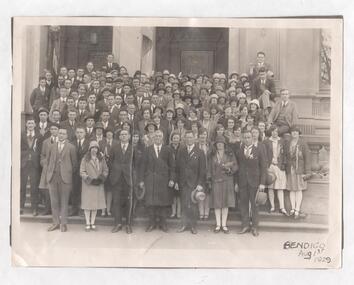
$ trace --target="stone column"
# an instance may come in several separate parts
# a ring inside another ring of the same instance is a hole
[[[240,48],[239,50],[240,45],[239,40],[240,40],[239,33],[239,28],[230,28],[229,31],[229,53],[228,58],[229,62],[228,67],[229,65],[229,75],[233,72],[242,73],[240,69],[240,64],[239,60],[240,52]]]
[[[46,67],[46,62],[48,38],[48,31],[47,27],[35,26],[28,26],[24,28],[24,38],[22,54],[22,64],[23,68],[22,72],[23,84],[22,89],[23,95],[23,99],[22,110],[26,113],[31,113],[32,111],[29,100],[32,91],[38,84],[39,76],[43,74],[43,72]]]
[[[143,27],[141,28],[142,38],[142,51],[141,56],[142,54],[141,63],[141,71],[149,76],[151,75],[153,70],[155,70],[155,62],[156,40],[156,28],[154,27]]]
[[[141,70],[141,56],[142,36],[140,27],[113,27],[113,39],[112,50],[115,57],[119,64],[126,67],[130,75],[134,74],[136,70]]]

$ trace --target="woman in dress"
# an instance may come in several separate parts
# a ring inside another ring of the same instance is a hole
[[[288,151],[288,161],[286,169],[287,177],[287,188],[290,192],[290,196],[291,208],[290,215],[294,215],[294,218],[297,219],[300,217],[300,212],[302,200],[302,191],[305,191],[307,188],[307,181],[311,176],[311,161],[309,148],[306,142],[300,137],[301,133],[300,129],[297,127],[292,127],[290,130],[291,134],[291,138],[290,145]]]
[[[274,182],[270,185],[268,185],[268,197],[271,207],[269,212],[275,212],[275,202],[274,204],[275,196],[275,192],[277,193],[277,197],[279,202],[279,212],[286,216],[288,216],[287,212],[284,205],[284,191],[286,188],[286,175],[285,171],[286,165],[286,141],[278,136],[278,130],[276,126],[272,126],[269,130],[271,137],[263,142],[266,147],[268,162],[268,171],[274,173],[276,178]]]
[[[84,157],[81,162],[80,169],[80,175],[82,178],[82,186],[81,207],[84,211],[86,223],[85,231],[96,230],[95,221],[96,215],[98,209],[102,209],[106,208],[105,194],[104,189],[104,182],[108,174],[108,168],[104,157],[99,151],[99,144],[95,141],[91,141],[89,146],[89,150]]]
[[[228,216],[228,211],[229,207],[235,207],[234,179],[234,175],[237,171],[238,167],[234,153],[230,150],[226,148],[226,139],[222,136],[217,136],[215,140],[215,151],[212,152],[210,162],[208,166],[208,181],[211,182],[210,207],[215,209],[216,225],[214,232],[217,233],[221,231],[227,234],[230,232],[226,225]]]

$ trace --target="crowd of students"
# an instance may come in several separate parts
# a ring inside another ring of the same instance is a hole
[[[258,206],[255,199],[258,194],[267,192],[270,206],[269,211],[275,212],[275,196],[279,203],[279,212],[297,219],[305,215],[301,211],[302,193],[307,187],[306,182],[310,177],[310,154],[307,144],[301,137],[301,131],[297,126],[298,115],[296,105],[290,98],[290,91],[282,88],[277,95],[270,65],[265,62],[265,53],[257,53],[257,63],[245,73],[215,73],[211,75],[173,74],[166,70],[148,75],[139,71],[129,74],[126,68],[115,63],[113,55],[108,55],[105,65],[96,68],[90,61],[85,68],[61,67],[58,74],[46,70],[29,98],[34,113],[27,115],[21,142],[21,214],[24,209],[28,183],[33,216],[53,214],[53,223],[48,230],[67,231],[67,216],[84,213],[87,231],[96,230],[95,220],[98,210],[101,216],[114,216],[113,233],[125,229],[127,233],[132,233],[133,212],[137,201],[143,201],[150,221],[145,231],[150,232],[157,227],[168,232],[166,217],[182,218],[179,232],[189,229],[193,234],[197,233],[197,220],[209,219],[210,208],[214,209],[216,225],[214,232],[230,233],[227,223],[229,209],[237,207],[237,199],[242,219],[241,234],[249,232],[258,237]],[[284,203],[284,191],[289,191],[291,209],[286,209]],[[45,206],[44,213],[38,213],[38,206],[41,202]]]

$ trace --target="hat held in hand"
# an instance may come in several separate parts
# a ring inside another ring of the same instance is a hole
[[[206,197],[205,193],[201,190],[194,189],[191,193],[191,199],[194,204],[196,204],[200,201],[204,201]]]

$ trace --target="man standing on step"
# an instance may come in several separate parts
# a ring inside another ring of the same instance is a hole
[[[77,155],[75,147],[67,141],[68,132],[66,128],[60,126],[58,134],[58,142],[51,145],[48,156],[47,163],[47,181],[49,184],[49,189],[53,219],[53,225],[47,229],[49,232],[59,228],[63,232],[67,232],[67,222],[69,202],[70,193],[72,191],[73,175],[77,170],[78,166]]]
[[[148,208],[150,220],[145,232],[149,232],[156,228],[156,220],[159,219],[159,226],[162,231],[166,232],[168,231],[166,222],[167,210],[171,205],[173,201],[173,191],[175,171],[174,170],[175,165],[172,150],[167,146],[163,145],[164,136],[162,130],[157,130],[154,135],[154,144],[148,147],[145,151],[141,167],[140,181],[140,186],[141,188],[145,187],[146,191],[145,196],[145,204]]]
[[[201,191],[205,187],[206,177],[206,168],[205,170],[206,160],[205,155],[203,151],[196,146],[193,131],[189,130],[185,132],[185,138],[186,146],[180,148],[176,156],[176,174],[178,185],[174,186],[181,191],[182,219],[182,225],[178,232],[182,232],[186,230],[189,225],[192,234],[196,234],[197,232],[196,226],[198,214],[198,205],[192,202],[191,194],[193,190]]]
[[[243,143],[236,154],[239,165],[237,186],[234,188],[238,189],[240,196],[240,206],[242,222],[242,228],[239,234],[243,234],[247,232],[251,231],[254,236],[258,236],[258,211],[255,200],[257,191],[264,191],[267,168],[266,154],[261,144],[255,145],[252,142],[252,135],[250,130],[243,130]]]
[[[110,173],[108,178],[112,186],[113,202],[114,226],[111,233],[119,232],[122,228],[122,216],[126,216],[126,230],[127,234],[132,234],[131,222],[132,198],[132,184],[133,150],[130,141],[131,136],[127,130],[121,130],[119,134],[119,141],[121,142],[112,146],[109,157],[109,165]],[[123,209],[125,210],[123,215]]]

